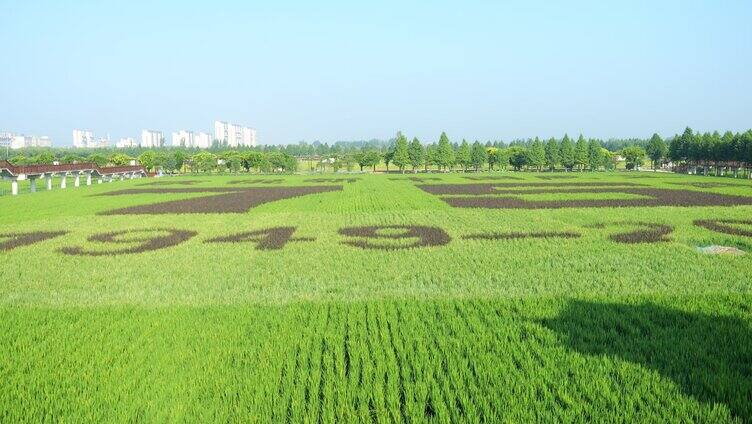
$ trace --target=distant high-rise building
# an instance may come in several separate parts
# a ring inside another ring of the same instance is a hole
[[[8,146],[9,147],[15,135],[9,132],[3,132],[1,133],[0,134],[0,146],[4,147]]]
[[[7,146],[13,149],[52,147],[52,141],[50,137],[46,136],[31,136],[19,135],[11,133],[2,133],[0,136],[0,146]]]
[[[125,137],[127,138],[122,138],[116,143],[116,147],[119,148],[129,148],[138,147],[138,143],[135,138],[131,137]]]
[[[84,130],[75,129],[73,132],[73,146],[76,148],[106,148],[110,146],[109,136],[96,139],[93,132],[89,130]]]
[[[192,147],[204,149],[209,149],[212,145],[212,136],[208,133],[203,132],[199,132],[194,134],[194,143],[196,143]]]
[[[177,132],[173,132],[171,136],[172,140],[172,145],[178,147],[191,147],[194,142],[194,135],[192,131],[182,130]]]
[[[101,137],[94,143],[90,146],[88,147],[95,148],[106,148],[110,147],[110,142],[109,135],[106,137]]]
[[[157,147],[162,147],[164,142],[163,135],[161,131],[149,130],[144,129],[141,134],[141,142],[140,147],[152,148]]]
[[[195,133],[187,130],[180,130],[180,131],[172,133],[172,146],[179,146],[189,148],[210,148],[212,143],[211,137],[208,133],[200,132]]]
[[[52,147],[53,143],[51,137],[47,136],[41,136],[39,137],[33,137],[34,139],[32,143],[34,148],[35,147]]]
[[[217,141],[230,147],[251,147],[256,145],[256,130],[252,128],[226,122],[222,121],[214,121],[214,137]]]
[[[96,143],[94,135],[92,131],[88,130],[73,129],[73,146],[76,148],[87,148],[91,146]]]

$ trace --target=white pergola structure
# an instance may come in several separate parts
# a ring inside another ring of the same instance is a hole
[[[60,189],[66,189],[68,176],[74,176],[74,187],[80,187],[82,175],[86,185],[92,185],[92,177],[97,177],[100,184],[105,179],[110,182],[118,178],[122,180],[149,176],[146,170],[141,166],[100,167],[93,163],[78,163],[72,164],[15,166],[6,161],[0,161],[0,175],[4,179],[11,179],[12,195],[17,195],[19,191],[18,181],[29,180],[31,192],[37,192],[37,179],[45,179],[47,190],[52,190],[52,179],[56,176],[60,176]]]

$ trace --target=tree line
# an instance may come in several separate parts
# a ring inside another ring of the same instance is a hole
[[[56,157],[51,151],[42,151],[29,156],[17,155],[9,160],[15,165],[31,165],[40,164],[94,162],[100,167],[109,166],[124,166],[138,163],[151,172],[160,171],[171,173],[176,172],[237,172],[254,170],[260,172],[295,172],[298,168],[298,159],[288,154],[281,152],[263,152],[251,150],[228,150],[217,153],[205,151],[199,151],[191,154],[183,149],[164,148],[144,150],[138,156],[133,156],[120,152],[112,153],[108,155],[100,152],[84,154],[67,153]]]
[[[608,150],[604,149],[598,140],[586,140],[582,135],[574,142],[567,134],[560,140],[552,138],[544,142],[537,137],[528,143],[522,142],[496,146],[463,140],[459,143],[452,144],[446,134],[442,133],[437,143],[424,145],[415,137],[410,143],[401,132],[389,150],[383,154],[383,162],[388,168],[390,164],[402,171],[435,168],[440,171],[455,170],[469,171],[492,170],[505,170],[511,167],[516,170],[528,169],[541,171],[545,169],[552,170],[559,168],[570,170],[577,170],[608,168],[613,167],[613,156]],[[374,158],[367,164],[373,165]],[[368,156],[362,152],[359,157]]]
[[[745,173],[748,177],[752,178],[751,170],[752,166],[752,129],[742,133],[726,132],[722,135],[717,132],[709,133],[695,132],[688,126],[682,134],[671,139],[663,155],[676,164],[676,170],[682,172],[722,175],[730,172],[737,176]]]
[[[695,133],[688,127],[683,133],[664,140],[656,133],[649,139],[610,140],[586,139],[582,134],[574,140],[565,134],[562,138],[515,140],[508,144],[500,141],[451,142],[443,132],[436,143],[425,144],[417,138],[410,140],[401,132],[389,141],[373,140],[348,143],[338,142],[331,145],[315,142],[281,146],[263,146],[230,150],[202,150],[171,147],[156,149],[95,150],[89,149],[28,149],[10,159],[13,164],[35,164],[93,162],[100,166],[129,164],[135,160],[151,171],[178,172],[294,172],[302,168],[307,171],[375,170],[383,164],[387,170],[397,169],[402,172],[463,170],[468,171],[495,170],[589,170],[614,169],[619,161],[624,161],[627,169],[640,168],[649,157],[654,168],[670,165],[675,171],[684,172],[724,174],[727,170],[737,174],[741,171],[749,175],[752,164],[752,129],[742,133]]]

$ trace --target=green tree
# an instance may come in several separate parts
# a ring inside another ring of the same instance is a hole
[[[662,138],[655,132],[648,143],[646,148],[646,152],[650,158],[652,162],[652,166],[655,171],[657,163],[663,159],[668,153],[668,148],[666,144]]]
[[[173,169],[179,171],[181,171],[185,162],[186,156],[185,152],[181,150],[176,150],[172,155],[172,161]]]
[[[404,169],[410,162],[410,157],[409,153],[408,144],[406,137],[400,132],[395,142],[394,155],[392,161],[404,174]]]
[[[376,167],[381,161],[381,156],[378,152],[374,150],[370,150],[370,151],[366,153],[366,158],[368,165],[372,167],[372,171],[374,172],[376,171]]]
[[[383,158],[383,162],[385,163],[386,170],[388,173],[389,169],[389,165],[393,162],[394,155],[395,153],[394,149],[389,148],[380,158],[380,162]]]
[[[242,156],[238,153],[234,153],[236,154],[229,155],[225,157],[225,165],[230,172],[234,173],[238,173],[243,167],[243,161]]]
[[[466,140],[463,140],[459,148],[458,148],[455,160],[455,163],[461,166],[464,172],[471,164],[471,152],[470,147]]]
[[[39,153],[32,158],[34,163],[37,164],[51,164],[55,161],[55,157],[51,152],[47,151]],[[106,159],[105,162],[106,164]]]
[[[496,163],[502,170],[506,170],[510,162],[511,152],[509,148],[497,148],[495,153],[496,159]]]
[[[486,147],[487,155],[487,161],[490,171],[494,170],[496,166],[499,166],[499,155],[498,151],[501,149],[494,147]]]
[[[123,153],[113,153],[108,159],[109,163],[113,164],[115,166],[125,166],[129,165],[132,160],[135,160],[132,157]]]
[[[588,165],[591,171],[595,171],[601,166],[602,162],[601,153],[602,155],[602,148],[600,142],[594,139],[591,139],[588,144]]]
[[[355,163],[355,161],[352,154],[345,154],[338,160],[341,162],[341,166],[345,168],[348,172],[352,170]]]
[[[424,163],[425,159],[425,151],[422,145],[418,139],[414,138],[410,144],[408,150],[409,161],[412,166],[414,171]]]
[[[93,153],[87,157],[87,161],[95,163],[98,167],[102,167],[106,166],[108,162],[108,158],[104,155],[100,153]]]
[[[472,144],[471,159],[471,163],[474,168],[476,172],[483,168],[488,159],[488,154],[485,147],[477,140]]]
[[[292,172],[297,170],[297,159],[294,157],[284,152],[273,152],[268,155],[268,160],[271,166],[272,171],[277,171]]]
[[[298,170],[298,159],[295,157],[287,153],[283,153],[283,169],[287,172],[294,172]]]
[[[600,157],[601,161],[601,166],[606,170],[612,170],[616,169],[617,161],[616,155],[612,152],[605,148],[601,148],[601,153]]]
[[[173,153],[169,152],[165,153],[163,168],[168,172],[172,173],[176,171],[177,167],[175,157]]]
[[[573,144],[570,138],[565,134],[562,140],[560,147],[560,162],[567,170],[571,170],[574,166],[576,162],[575,159],[575,152]]]
[[[589,156],[588,153],[588,145],[585,139],[581,133],[575,145],[575,163],[581,172],[588,163]]]
[[[509,162],[516,170],[520,170],[527,165],[528,158],[528,154],[527,149],[521,146],[512,146],[507,149],[509,156]]]
[[[553,138],[549,139],[545,146],[545,162],[549,169],[553,171],[559,163],[559,147],[556,139],[552,137]]]
[[[60,159],[60,162],[66,164],[70,164],[77,163],[82,161],[82,158],[78,155],[70,153],[65,155]]]
[[[21,166],[30,164],[29,163],[29,161],[25,156],[21,155],[17,155],[9,159],[10,163],[16,166]]]
[[[164,170],[168,157],[168,153],[162,150],[159,150],[155,152],[154,161],[154,165],[155,169],[160,169]]]
[[[538,137],[536,137],[528,150],[527,155],[527,165],[536,168],[539,172],[546,162],[545,150],[543,144]]]
[[[738,135],[739,141],[739,153],[741,160],[745,164],[747,168],[752,168],[752,129],[747,131],[742,134]],[[752,179],[752,169],[748,169],[748,178]]]
[[[268,155],[268,159],[270,163],[272,172],[284,171],[285,165],[285,159],[281,152],[272,152]]]
[[[634,145],[627,147],[622,150],[622,155],[625,159],[626,163],[626,168],[630,170],[634,169],[638,169],[643,163],[646,153],[642,147]]]
[[[191,157],[191,161],[194,167],[198,170],[202,172],[210,172],[214,170],[217,166],[217,156],[209,152],[200,152],[195,154]]]
[[[271,165],[267,157],[264,153],[256,151],[247,151],[242,154],[243,163],[243,167],[249,172],[254,169],[258,172],[264,172],[270,170]]]
[[[364,147],[358,154],[356,154],[355,158],[358,163],[362,172],[364,167],[372,167],[373,171],[375,171],[375,167],[381,160],[381,155],[377,151],[373,150],[368,150]]]
[[[445,170],[454,163],[454,153],[453,149],[445,132],[442,132],[438,143],[436,152],[435,163],[439,168],[441,170]]]
[[[156,154],[153,150],[148,150],[138,155],[138,162],[148,171],[153,171],[156,165]]]
[[[353,157],[360,168],[361,173],[363,171],[364,167],[368,166],[366,155],[366,153],[364,150],[354,154]]]
[[[438,166],[438,158],[437,160],[438,153],[437,146],[432,144],[426,147],[426,158],[424,163],[425,171],[428,171],[428,167],[434,165]]]
[[[681,136],[675,136],[671,141],[669,145],[669,157],[672,161],[677,163],[688,160],[690,147],[693,143],[695,138],[692,129],[687,126]]]

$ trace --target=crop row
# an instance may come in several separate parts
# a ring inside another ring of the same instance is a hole
[[[452,239],[443,229],[433,226],[411,225],[382,225],[378,226],[347,227],[339,229],[339,234],[345,237],[343,244],[364,249],[387,250],[441,246],[448,244]],[[88,241],[112,247],[127,245],[117,250],[89,250],[80,246],[63,247],[60,252],[71,255],[99,256],[137,253],[162,249],[175,246],[196,236],[198,232],[169,228],[122,230],[95,234],[88,237]],[[204,243],[234,243],[253,242],[256,250],[281,250],[288,242],[313,242],[316,238],[306,237],[293,237],[297,227],[287,227],[267,228],[208,239]],[[607,224],[613,226],[625,226],[634,227],[631,231],[616,233],[609,236],[615,242],[629,244],[668,241],[673,230],[672,226],[648,222],[636,222],[624,221]],[[462,240],[501,240],[531,238],[578,238],[581,234],[571,231],[540,231],[536,232],[479,233],[463,235]],[[694,225],[716,232],[733,235],[752,237],[752,232],[745,227],[752,225],[752,220],[718,219],[695,220]],[[64,235],[65,231],[46,232],[0,233],[0,238],[7,239],[0,243],[0,251],[34,244]],[[601,229],[608,226],[604,223],[589,226]]]

